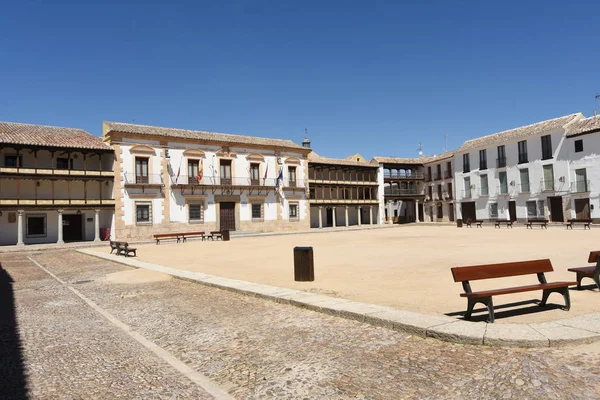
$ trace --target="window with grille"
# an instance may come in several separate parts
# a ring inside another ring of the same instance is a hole
[[[483,170],[487,169],[487,151],[485,150],[480,150],[479,153],[479,169],[482,170]]]
[[[575,152],[582,152],[583,150],[583,140],[577,140],[574,142]]]
[[[552,150],[551,135],[546,135],[541,137],[542,155],[542,159],[544,160],[551,159],[552,157]]]
[[[264,219],[263,212],[263,203],[252,203],[251,206],[251,216],[253,221],[261,221]]]
[[[528,193],[530,192],[529,171],[528,169],[521,169],[520,172],[520,176],[521,188],[520,192],[524,193]]]
[[[41,237],[46,237],[47,233],[46,226],[46,214],[40,214],[38,215],[27,215],[26,222],[26,237],[32,237],[30,238]]]
[[[528,162],[527,145],[527,141],[522,141],[518,142],[518,162],[519,164],[526,163]]]
[[[139,224],[150,224],[152,223],[151,216],[151,203],[136,203],[136,223]]]
[[[188,218],[189,222],[203,222],[203,202],[196,202],[192,203],[188,203]]]
[[[488,178],[487,174],[483,175],[480,175],[481,195],[484,196],[488,196],[489,194]]]
[[[489,214],[490,218],[498,218],[498,204],[496,203],[490,203],[489,206]]]
[[[298,203],[290,203],[289,206],[289,219],[292,220],[297,220],[299,219],[298,210],[299,206]]]
[[[471,172],[470,171],[470,159],[469,154],[463,154],[463,173]]]
[[[507,194],[508,192],[508,188],[507,175],[506,171],[500,171],[499,173],[500,193],[503,194]]]

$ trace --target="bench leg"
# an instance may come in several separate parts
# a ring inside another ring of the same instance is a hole
[[[545,289],[543,291],[543,295],[541,303],[540,301],[540,306],[545,306],[547,302],[548,298],[551,293],[556,292],[562,294],[565,302],[565,310],[568,311],[570,310],[570,299],[569,288],[567,287],[561,287],[563,288]]]
[[[478,298],[476,299],[468,298],[468,303],[467,310],[465,314],[465,319],[470,321],[472,313],[475,304],[480,303],[484,304],[488,310],[489,316],[488,323],[494,323],[495,319],[493,306],[492,297],[487,297],[485,298]]]

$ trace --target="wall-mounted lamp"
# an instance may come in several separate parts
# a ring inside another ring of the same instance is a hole
[[[77,210],[77,214],[81,215],[80,214],[82,213],[81,210]]]
[[[40,187],[40,183],[38,180],[36,183],[37,188],[38,187]]]
[[[109,182],[107,180],[105,183],[105,186],[109,186]]]
[[[562,176],[559,178],[559,182],[564,183],[565,182],[565,178],[566,177]]]
[[[0,209],[0,218],[3,214],[1,210]]]

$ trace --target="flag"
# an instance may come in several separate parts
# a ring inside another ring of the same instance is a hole
[[[268,163],[267,163],[264,176],[263,179],[263,184],[267,183],[266,182],[268,171],[268,165],[269,167]]]
[[[280,171],[276,179],[276,185],[277,191],[281,199],[282,198],[283,200],[283,168],[280,168]]]
[[[199,164],[198,173],[196,177],[197,182],[200,183],[203,177],[203,164],[200,162]]]
[[[175,184],[177,184],[179,176],[180,176],[181,168],[182,167],[179,167],[176,178]]]

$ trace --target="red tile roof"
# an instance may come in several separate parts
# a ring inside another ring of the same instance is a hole
[[[110,146],[106,144],[98,137],[94,136],[86,131],[81,129],[58,127],[9,122],[0,122],[0,144],[6,144],[30,146],[83,149],[104,150],[111,150]]]

